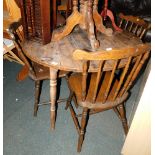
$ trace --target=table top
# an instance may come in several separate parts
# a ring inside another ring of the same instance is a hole
[[[40,43],[36,41],[25,41],[23,45],[24,53],[32,60],[47,67],[52,67],[59,70],[73,71],[77,72],[81,72],[82,70],[82,63],[79,61],[73,59],[72,56],[75,49],[83,49],[87,51],[93,52],[86,32],[80,29],[76,28],[71,34],[60,40],[55,42],[51,41],[49,44],[43,45]],[[116,48],[118,49],[123,48],[134,46],[142,43],[140,39],[132,34],[122,31],[124,32],[114,32],[112,36],[107,36],[98,32],[97,33],[97,39],[99,40],[100,46],[97,50],[110,50]],[[96,66],[97,66],[96,62],[91,64],[90,71],[95,70]],[[109,63],[105,65],[105,70],[111,69],[110,68],[111,63]],[[54,31],[61,31],[61,29],[58,29]]]

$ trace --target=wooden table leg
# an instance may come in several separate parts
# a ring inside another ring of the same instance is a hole
[[[115,23],[114,16],[111,10],[107,9],[107,12],[106,17],[107,15],[110,19],[112,23],[112,25],[116,31],[120,31],[121,33],[122,29],[118,27]],[[104,11],[104,9],[101,13],[101,15],[104,19],[105,18]]]
[[[50,113],[51,117],[50,115],[51,125],[51,129],[53,129],[54,131],[55,127],[56,113],[56,104],[55,106],[56,102],[56,98],[57,86],[57,71],[59,71],[53,68],[50,68],[50,96],[51,104]]]
[[[91,45],[92,49],[94,50],[99,47],[99,43],[97,39],[96,38],[94,30],[96,30],[94,28],[94,24],[92,10],[93,10],[92,7],[92,0],[88,0],[88,7],[87,18],[88,22],[87,20],[88,24],[87,22],[88,26],[88,35]]]
[[[73,12],[66,21],[66,25],[63,30],[59,31],[53,33],[52,37],[52,41],[57,41],[61,39],[70,34],[74,27],[79,24],[81,29],[89,30],[88,31],[88,35],[91,45],[92,49],[95,50],[99,47],[99,43],[95,35],[94,24],[95,22],[96,29],[105,34],[109,36],[111,36],[113,31],[109,28],[105,28],[105,26],[103,26],[102,18],[100,14],[98,12],[98,0],[80,0],[80,13],[78,10],[78,2],[77,0],[73,0]]]
[[[64,28],[61,32],[54,32],[52,35],[52,39],[50,40],[54,41],[57,41],[61,39],[70,34],[74,27],[79,24],[83,22],[81,22],[82,20],[83,19],[81,14],[77,11],[74,12],[70,15],[66,21],[66,24]]]
[[[101,16],[98,12],[98,6],[97,8],[98,4],[98,0],[94,0],[93,11],[93,17],[95,25],[97,30],[106,35],[111,36],[113,32],[111,28],[107,28],[103,25],[103,21]]]
[[[83,22],[83,18],[82,14],[78,11],[78,2],[77,0],[73,0],[73,12],[68,18],[66,21],[66,25],[62,31],[61,32],[57,32],[53,33],[52,37],[52,41],[57,41],[61,39],[70,34],[74,27],[79,24]]]

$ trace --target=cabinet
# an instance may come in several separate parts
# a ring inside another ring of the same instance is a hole
[[[43,43],[44,44],[46,44],[50,42],[51,40],[51,5],[50,0],[29,0],[20,0],[20,5],[22,18],[24,33],[26,39],[34,39]]]

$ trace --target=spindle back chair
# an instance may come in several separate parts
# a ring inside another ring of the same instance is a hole
[[[3,58],[9,60],[9,61],[13,61],[18,63],[22,65],[24,65],[24,62],[22,61],[15,48],[14,42],[13,42],[11,37],[9,33],[8,34],[8,29],[5,29],[5,32],[3,32],[4,37],[3,40]]]
[[[152,24],[148,23],[142,19],[136,16],[129,15],[125,15],[121,13],[119,15],[120,20],[119,27],[132,33],[139,37],[141,40],[145,34],[145,33],[149,28],[150,30],[151,25]]]
[[[34,112],[34,116],[37,116],[38,107],[43,104],[47,104],[46,102],[40,103],[39,103],[41,91],[41,84],[43,80],[47,80],[50,79],[50,75],[49,68],[37,63],[30,60],[24,53],[24,49],[22,47],[24,40],[23,26],[21,25],[21,21],[19,21],[11,24],[9,29],[8,32],[12,39],[16,48],[18,51],[18,53],[25,64],[25,67],[28,68],[28,75],[31,79],[35,81],[35,95]],[[58,78],[65,77],[68,72],[63,71],[59,71],[58,74]],[[62,99],[57,102],[63,101],[63,99]],[[50,103],[49,101],[48,103]]]
[[[109,51],[105,51],[89,52],[82,50],[76,50],[73,54],[73,58],[77,61],[83,61],[83,70],[82,74],[72,74],[69,78],[68,82],[70,90],[70,95],[68,100],[66,104],[66,109],[69,107],[74,122],[79,135],[77,151],[80,152],[84,138],[88,115],[110,109],[114,109],[114,110],[121,120],[125,134],[127,134],[128,130],[127,120],[125,115],[124,104],[128,97],[129,91],[133,83],[146,60],[149,56],[150,52],[150,44],[141,44],[136,47],[129,47],[122,49],[113,49]],[[76,102],[77,100],[77,104],[83,108],[82,116],[81,121],[81,126],[79,125],[78,116],[75,112],[74,108],[71,104],[72,98]],[[115,71],[121,68],[121,73],[119,78],[115,75]],[[94,67],[94,72],[89,74],[89,67]],[[104,69],[107,64],[112,67],[105,71]],[[98,66],[94,66],[94,61],[98,61]],[[122,62],[125,63],[125,66],[122,66]]]

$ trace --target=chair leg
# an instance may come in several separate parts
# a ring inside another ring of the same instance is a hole
[[[75,94],[73,93],[70,87],[69,82],[69,75],[66,75],[65,77],[68,84],[68,87],[70,91],[70,95],[67,101],[65,109],[67,110],[69,106],[69,102],[71,102],[72,97],[76,108],[78,108],[78,106]]]
[[[80,134],[80,127],[78,119],[74,110],[74,108],[73,108],[71,103],[69,103],[69,107],[73,121],[77,130],[78,134]]]
[[[124,104],[120,104],[119,106],[119,110],[121,118],[122,124],[125,134],[126,136],[128,132],[128,126],[125,112]]]
[[[77,100],[75,95],[73,95],[73,100],[76,108],[78,108],[78,105]]]
[[[41,81],[39,80],[37,81],[35,81],[35,97],[34,110],[34,116],[37,116],[38,107],[40,94],[40,85]]]
[[[121,117],[119,111],[117,107],[114,107],[113,109],[116,114],[121,121]]]
[[[78,108],[77,100],[75,94],[72,92],[71,92],[69,97],[67,101],[65,109],[67,110],[69,106],[69,103],[70,105],[72,98],[74,102],[76,108]]]
[[[74,95],[73,92],[70,92],[69,98],[67,100],[65,110],[67,110],[71,102],[73,95]]]
[[[83,111],[81,121],[81,126],[80,133],[78,141],[78,145],[77,152],[81,152],[81,150],[84,138],[86,125],[87,123],[88,109],[89,108],[84,108]]]

